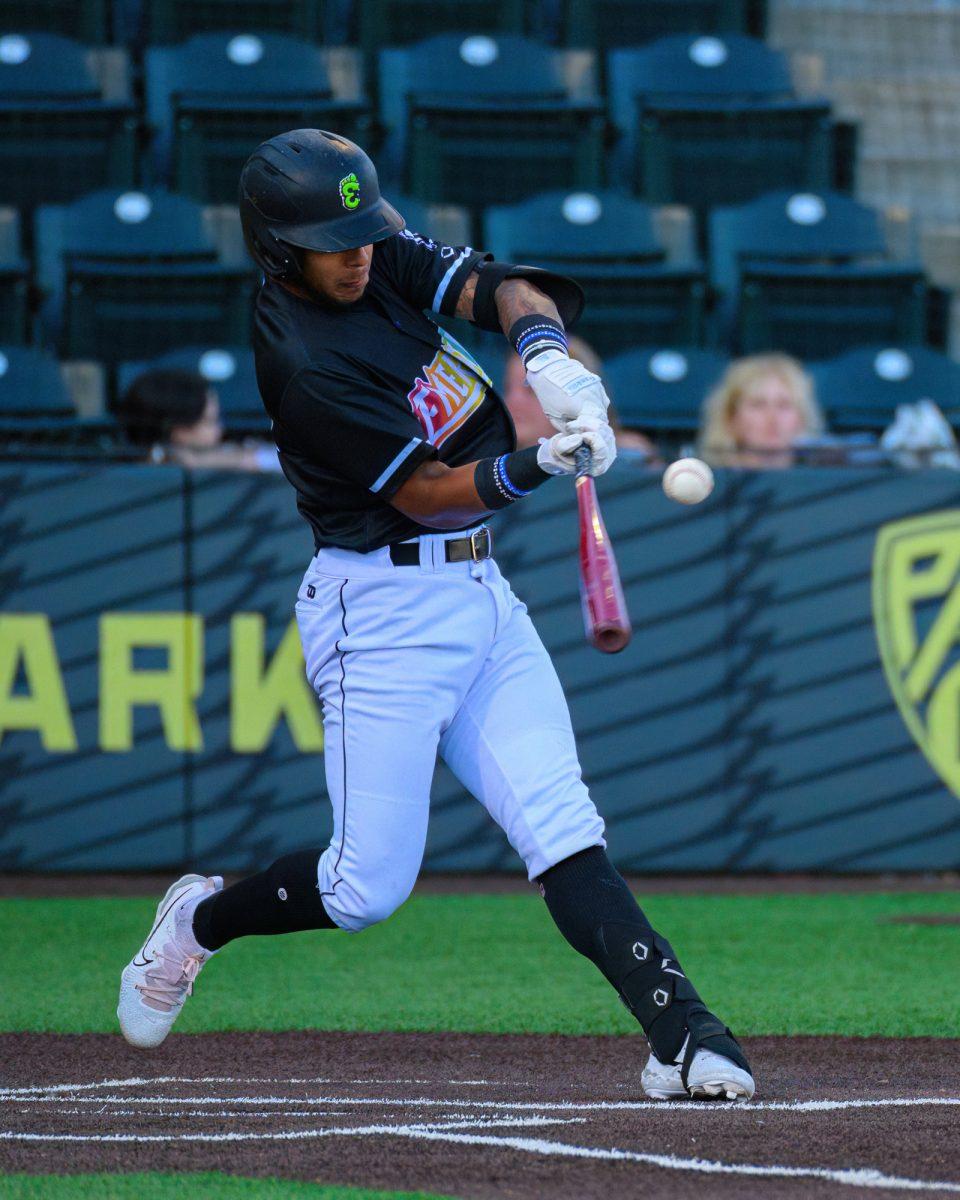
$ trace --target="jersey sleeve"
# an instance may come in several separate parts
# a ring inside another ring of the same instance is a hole
[[[492,256],[467,246],[453,246],[439,243],[426,236],[405,228],[396,235],[378,244],[377,249],[382,253],[384,267],[393,285],[401,295],[416,307],[449,316],[453,316],[464,283],[478,262],[490,260]]]
[[[437,457],[437,450],[423,437],[423,428],[412,413],[404,413],[389,392],[350,372],[345,366],[326,366],[302,370],[288,385],[281,402],[278,421],[278,443],[282,444],[286,427],[296,430],[296,446],[319,466],[365,488],[387,502],[424,461]]]

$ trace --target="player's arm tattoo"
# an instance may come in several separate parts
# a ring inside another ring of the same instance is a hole
[[[455,316],[467,320],[472,320],[474,311],[474,300],[479,276],[477,271],[473,269],[464,283],[456,303]]]
[[[559,314],[555,303],[543,292],[527,280],[519,278],[505,280],[499,284],[494,296],[498,317],[504,333],[508,332],[518,318],[533,315],[543,315],[559,322]],[[463,285],[455,307],[455,316],[467,320],[474,320],[474,302],[479,276],[478,271],[474,270],[469,275]]]
[[[522,317],[537,315],[550,318],[559,323],[560,317],[556,304],[547,295],[528,280],[519,278],[505,280],[498,285],[494,298],[503,332],[507,334],[518,319]]]

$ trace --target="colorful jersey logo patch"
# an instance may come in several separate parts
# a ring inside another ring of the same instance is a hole
[[[418,377],[407,397],[414,413],[424,430],[426,440],[438,448],[478,410],[486,394],[487,386],[481,378],[450,352],[450,346],[446,343],[435,355],[430,364],[424,367],[422,377]]]

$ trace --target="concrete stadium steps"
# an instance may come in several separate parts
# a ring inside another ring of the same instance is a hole
[[[922,257],[933,282],[942,287],[960,290],[960,216],[952,224],[936,225],[932,224],[922,230],[920,240]]]
[[[805,55],[823,62],[821,92],[831,99],[838,117],[859,124],[856,188],[858,198],[878,208],[909,208],[919,232],[919,253],[934,283],[960,292],[960,75],[960,4],[953,0],[771,0],[768,42],[795,57]],[[955,302],[950,341],[955,353],[960,349],[960,320]]]
[[[955,77],[960,54],[960,11],[955,5],[931,0],[771,0],[767,41],[776,47],[789,50],[800,49],[823,55],[830,76],[866,79],[895,76],[915,78]]]
[[[858,160],[857,175],[857,194],[859,199],[876,207],[899,205],[910,207],[923,229],[931,222],[949,223],[960,218],[960,179],[957,175],[956,158],[952,164],[949,160],[916,155],[892,155],[876,158],[861,155]]]

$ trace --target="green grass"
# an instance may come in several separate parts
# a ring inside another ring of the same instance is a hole
[[[181,1174],[97,1174],[60,1176],[44,1175],[15,1175],[2,1177],[2,1194],[5,1200],[182,1200],[188,1189],[194,1189],[206,1200],[432,1200],[424,1193],[384,1191],[347,1187],[332,1187],[274,1179],[247,1179],[211,1173]]]
[[[536,895],[418,896],[386,923],[357,936],[331,932],[239,940],[210,962],[177,1027],[184,1032],[305,1029],[506,1031],[617,1034],[637,1029],[592,965],[568,949]],[[883,924],[889,914],[960,912],[960,893],[640,897],[651,920],[671,941],[702,995],[739,1034],[960,1035],[960,1007],[943,999],[960,993],[960,927]],[[151,925],[155,900],[105,899],[11,899],[0,902],[0,979],[23,981],[23,986],[0,987],[1,1030],[116,1032],[115,1007],[119,973]]]

